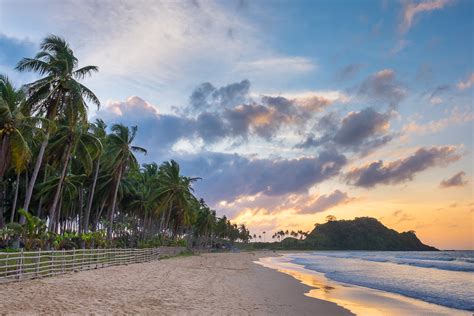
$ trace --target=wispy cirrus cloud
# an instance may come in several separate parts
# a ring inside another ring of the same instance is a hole
[[[253,75],[282,75],[294,73],[294,74],[311,72],[317,69],[315,62],[308,58],[296,56],[297,57],[272,57],[247,61],[244,61],[237,63],[234,69],[239,73],[252,76]]]
[[[417,16],[423,13],[429,12],[442,9],[448,5],[453,3],[453,0],[423,0],[421,1],[406,1],[403,5],[402,16],[402,20],[399,25],[399,30],[403,33],[408,32],[413,25]]]
[[[449,115],[438,120],[433,120],[426,122],[420,122],[412,121],[406,124],[402,128],[402,133],[406,136],[410,134],[421,135],[432,133],[437,133],[450,126],[464,124],[470,122],[474,120],[474,113],[469,109],[461,110],[457,107],[454,107]]]

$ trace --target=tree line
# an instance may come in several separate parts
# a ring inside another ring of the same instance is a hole
[[[221,217],[194,194],[193,183],[201,179],[186,176],[181,173],[179,164],[173,160],[160,163],[138,164],[137,155],[146,155],[146,149],[136,145],[134,141],[139,128],[116,124],[109,126],[100,118],[91,123],[88,119],[89,106],[100,107],[100,101],[93,91],[81,83],[84,78],[92,75],[100,70],[95,66],[79,67],[79,63],[68,43],[62,37],[49,35],[41,43],[39,52],[32,58],[22,58],[15,68],[21,72],[34,72],[40,79],[17,88],[6,75],[0,75],[0,247],[5,247],[14,242],[20,243],[29,248],[79,246],[78,244],[94,246],[114,243],[118,246],[158,245],[186,240],[196,246],[205,247],[228,241],[248,242],[252,237],[245,225],[232,224],[225,216]]]

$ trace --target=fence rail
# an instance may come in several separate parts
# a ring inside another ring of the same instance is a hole
[[[159,248],[131,249],[88,249],[66,250],[42,251],[24,251],[7,253],[0,253],[0,284],[15,281],[39,278],[63,274],[112,266],[146,262],[159,259],[165,256],[177,255],[183,251],[184,247],[161,247]]]

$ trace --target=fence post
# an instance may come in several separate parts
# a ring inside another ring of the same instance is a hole
[[[76,251],[74,247],[73,249],[73,253],[72,262],[72,272],[76,271],[75,270],[75,255]]]
[[[65,250],[63,247],[62,251],[61,266],[61,273],[64,274],[65,268]]]
[[[6,278],[8,274],[8,270],[7,267],[9,264],[9,254],[7,251],[5,265],[4,271],[5,270],[4,274],[5,273],[4,277],[5,276]]]
[[[54,250],[51,250],[50,253],[50,271],[51,275],[55,275],[54,266]]]
[[[24,249],[22,247],[21,249],[19,263],[19,265],[17,271],[17,279],[19,280],[21,278],[23,265],[23,253]]]
[[[92,249],[88,249],[90,250],[89,253],[89,268],[88,268],[89,270],[92,269]]]
[[[36,263],[35,276],[37,279],[39,275],[39,271],[41,259],[41,248],[39,248],[37,254]]]

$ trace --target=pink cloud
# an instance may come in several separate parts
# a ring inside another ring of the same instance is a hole
[[[410,2],[405,4],[403,10],[403,19],[400,25],[400,31],[404,33],[408,31],[412,26],[414,22],[415,17],[421,13],[426,12],[434,11],[435,10],[439,10],[443,8],[452,2],[451,0],[427,0],[429,1],[414,2]]]
[[[469,88],[474,85],[474,72],[470,74],[470,75],[465,81],[461,81],[457,84],[457,88],[460,90],[464,90]]]

